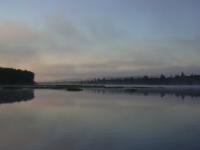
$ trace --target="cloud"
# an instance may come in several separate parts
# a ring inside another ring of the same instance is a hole
[[[160,72],[166,68],[170,73],[170,69],[176,71],[172,68],[179,68],[183,67],[187,70],[196,64],[200,63],[198,57],[199,51],[199,36],[186,39],[182,37],[173,37],[167,36],[163,38],[147,37],[144,35],[139,38],[135,35],[128,31],[125,27],[123,28],[111,20],[89,20],[78,22],[61,15],[62,16],[51,17],[44,21],[40,28],[31,25],[27,23],[10,21],[0,22],[0,61],[1,65],[6,66],[33,70],[36,74],[37,80],[65,79],[74,78],[83,78],[99,76],[126,75],[141,73],[149,73]]]
[[[20,64],[18,65],[25,63],[25,61],[28,61],[29,62],[37,58],[37,53],[35,50],[37,49],[38,33],[35,32],[32,27],[31,27],[24,23],[18,22],[13,22],[7,21],[5,22],[0,22],[0,60],[1,64],[8,65],[13,65]]]

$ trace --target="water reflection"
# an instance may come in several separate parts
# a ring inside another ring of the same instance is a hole
[[[178,98],[174,96],[163,98],[172,100],[165,101],[159,96],[151,95],[147,96],[134,94],[109,94],[111,93],[98,94],[91,92],[71,92],[60,90],[35,90],[35,99],[27,103],[15,103],[11,105],[1,105],[0,110],[0,138],[1,142],[0,146],[0,150],[60,150],[180,150],[195,150],[200,149],[199,139],[200,133],[200,103],[183,103],[183,101],[177,103]],[[192,98],[187,97],[186,100],[191,101]]]
[[[9,103],[11,103],[23,101],[28,101],[33,99],[34,97],[34,90],[32,89],[15,89],[11,90],[9,89],[3,89],[5,90],[0,90],[0,104]]]
[[[95,89],[87,89],[87,91],[90,91],[95,93],[106,94],[117,94],[140,95],[148,96],[151,95],[157,95],[161,97],[169,96],[175,96],[179,98],[185,99],[187,97],[195,98],[196,97],[200,97],[200,88],[146,88],[128,89],[124,89],[118,88],[120,89],[114,88],[97,88]]]

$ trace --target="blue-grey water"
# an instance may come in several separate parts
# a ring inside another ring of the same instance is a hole
[[[167,94],[169,95],[152,94],[113,92],[92,91],[70,92],[63,90],[10,90],[2,90],[0,94],[0,150],[200,150],[200,97],[196,96],[195,97],[189,96],[183,97],[179,95]]]

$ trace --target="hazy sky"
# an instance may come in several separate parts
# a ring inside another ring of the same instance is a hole
[[[153,75],[163,73],[169,74],[184,71],[187,73],[200,73],[200,1],[198,0],[0,0],[0,63],[2,67],[10,67],[33,70],[36,74],[36,80],[40,81],[47,80],[82,78],[87,78],[97,76],[102,76],[121,75],[119,76],[146,74]]]

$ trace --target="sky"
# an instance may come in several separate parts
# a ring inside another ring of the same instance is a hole
[[[8,67],[31,70],[36,73],[36,81],[46,81],[59,80],[84,79],[97,77],[118,76],[157,75],[162,73],[169,74],[175,74],[183,71],[188,74],[193,73],[200,73],[200,29],[199,31],[200,23],[200,0],[41,0],[0,0],[0,63],[1,67]]]

